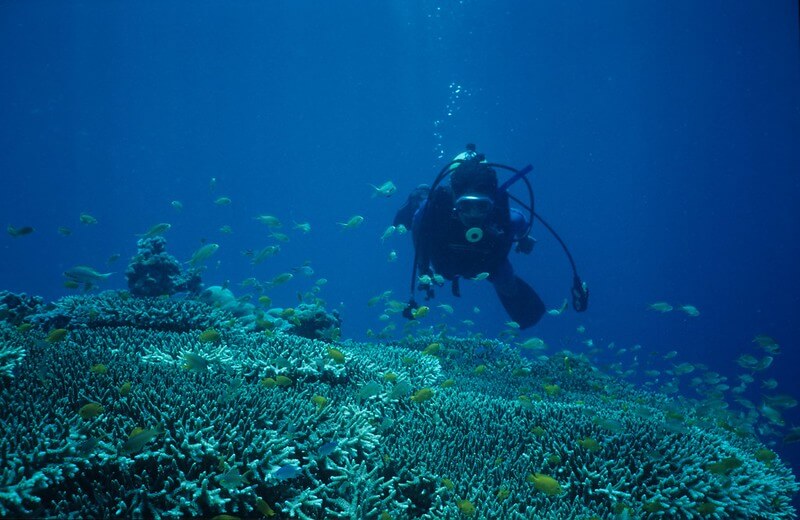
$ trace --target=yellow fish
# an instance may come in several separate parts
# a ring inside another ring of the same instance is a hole
[[[97,416],[101,414],[104,410],[103,406],[95,402],[91,402],[81,407],[78,412],[79,416],[84,420],[88,420]]]
[[[424,317],[428,314],[430,310],[428,306],[420,306],[419,308],[412,310],[412,315],[414,319],[419,319]]]
[[[356,215],[352,217],[345,223],[339,222],[338,224],[344,229],[353,229],[361,225],[364,220],[364,216]]]
[[[391,180],[387,181],[379,186],[377,186],[370,184],[374,190],[372,196],[373,198],[377,196],[389,197],[395,193],[397,189]]]
[[[171,224],[167,223],[158,223],[150,228],[147,232],[137,235],[138,236],[145,238],[153,237],[164,233],[171,228]]]
[[[420,403],[428,400],[432,398],[435,392],[430,388],[426,387],[418,390],[410,397],[410,400],[416,403]]]
[[[68,333],[67,329],[59,328],[60,329],[55,329],[51,331],[45,339],[46,342],[51,343],[56,343],[61,341],[65,339]]]

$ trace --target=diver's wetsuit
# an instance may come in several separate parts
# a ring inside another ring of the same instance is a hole
[[[421,274],[431,274],[431,265],[436,272],[456,284],[460,277],[472,278],[483,272],[489,273],[488,279],[493,285],[504,307],[514,321],[524,328],[534,325],[545,312],[544,304],[532,288],[523,280],[515,275],[511,264],[507,257],[514,240],[522,236],[526,228],[526,221],[522,214],[509,208],[507,192],[495,194],[493,210],[481,226],[483,237],[474,243],[466,239],[467,227],[462,223],[453,207],[453,198],[451,188],[440,185],[427,201],[423,202],[414,215],[412,230],[415,248],[417,249],[418,269]]]

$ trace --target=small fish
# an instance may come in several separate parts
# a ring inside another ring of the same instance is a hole
[[[92,365],[90,368],[90,373],[98,375],[106,375],[108,371],[108,370],[107,366],[101,363],[97,363],[99,364]]]
[[[387,258],[389,262],[394,262],[397,260],[398,256],[396,251],[395,250],[391,250],[389,253]]]
[[[590,452],[595,452],[600,450],[600,444],[594,438],[586,437],[578,441],[578,444],[583,448]]]
[[[67,270],[63,274],[67,279],[86,285],[87,288],[99,282],[105,281],[114,273],[101,273],[91,267],[79,265]]]
[[[374,381],[371,381],[362,386],[359,390],[357,395],[359,400],[365,400],[377,395],[381,394],[383,392],[383,388],[381,384]]]
[[[65,339],[68,333],[67,329],[60,328],[50,331],[45,340],[48,343],[57,343]]]
[[[277,217],[270,215],[260,215],[253,218],[266,226],[273,228],[277,228],[282,226],[281,221]]]
[[[238,467],[233,467],[223,474],[218,476],[217,479],[222,487],[230,490],[238,488],[242,485],[247,483],[247,481],[240,473]]]
[[[271,517],[277,514],[268,504],[264,499],[258,498],[256,501],[256,508],[263,516],[267,517]]]
[[[351,217],[348,221],[343,223],[341,222],[337,223],[344,229],[354,229],[360,226],[364,222],[364,217],[359,215]]]
[[[469,517],[475,515],[476,511],[475,507],[469,500],[465,499],[461,499],[456,502],[457,507],[462,515]]]
[[[400,381],[394,385],[389,395],[390,398],[395,400],[404,398],[411,393],[413,389],[411,385],[408,381]]]
[[[123,455],[128,455],[140,451],[147,444],[161,434],[164,433],[164,429],[160,425],[155,428],[144,430],[140,429],[134,430],[127,440],[120,446],[119,453]]]
[[[121,255],[117,253],[110,255],[108,259],[107,258],[107,263],[110,264],[115,262],[121,258]]]
[[[426,401],[430,399],[434,396],[434,391],[430,388],[426,387],[418,390],[410,397],[410,400],[416,403],[421,403]]]
[[[550,496],[558,495],[562,493],[562,489],[557,481],[549,475],[537,473],[533,473],[526,476],[526,481],[533,484],[536,489]]]
[[[776,388],[778,384],[777,380],[773,378],[772,378],[762,381],[762,388],[770,390]]]
[[[511,329],[520,329],[520,325],[518,322],[514,321],[509,321],[504,324]]]
[[[695,370],[695,366],[689,363],[684,362],[674,366],[673,372],[677,375],[681,375],[690,373]]]
[[[119,394],[122,398],[130,394],[132,387],[132,383],[129,381],[124,382],[119,389]]]
[[[399,224],[396,226],[396,230],[397,234],[401,235],[405,234],[408,230],[405,225],[401,224]]]
[[[230,198],[226,197],[218,197],[213,203],[219,206],[225,206],[231,204],[232,200]]]
[[[482,281],[487,279],[490,275],[490,273],[486,272],[482,272],[471,278],[472,280],[477,281]]]
[[[292,385],[293,384],[293,380],[289,377],[284,375],[276,375],[275,380],[277,385],[283,387],[288,387]]]
[[[426,316],[429,312],[429,307],[423,305],[411,311],[411,313],[414,319],[420,319]]]
[[[655,302],[657,303],[650,304],[648,308],[652,310],[664,313],[672,311],[673,309],[672,305],[665,302]]]
[[[58,228],[58,233],[62,235],[63,236],[68,236],[72,234],[72,230],[67,227],[61,226],[59,227]]]
[[[542,339],[537,337],[533,337],[520,344],[518,344],[521,348],[529,350],[542,350],[547,348],[546,343]]]
[[[293,229],[298,230],[305,234],[305,233],[309,233],[311,230],[311,224],[307,222],[299,223],[295,222],[293,228]]]
[[[339,350],[335,348],[328,348],[328,354],[333,361],[338,364],[345,364],[345,357],[344,353]]]
[[[79,409],[78,413],[81,418],[87,420],[94,418],[103,413],[104,410],[103,406],[96,402],[91,402],[86,404]]]
[[[286,283],[294,277],[292,273],[285,272],[278,275],[273,278],[269,283],[267,284],[271,286],[280,285]]]
[[[186,363],[182,368],[191,371],[203,372],[208,371],[209,361],[201,356],[190,352],[183,353],[183,358]]]
[[[273,231],[268,235],[272,238],[277,241],[282,242],[287,242],[291,239],[290,238],[289,236],[283,233],[275,232]]]
[[[673,350],[665,354],[663,357],[666,361],[666,359],[671,359],[677,356],[678,352]]]
[[[322,410],[328,402],[327,398],[321,395],[314,395],[310,400],[317,408],[318,411]]]
[[[692,305],[683,305],[678,308],[683,311],[688,315],[692,317],[698,317],[700,314],[699,310],[694,306]]]
[[[370,184],[374,190],[372,196],[373,198],[377,196],[389,197],[395,193],[397,189],[393,182],[391,180],[385,182],[379,186],[377,186]]]
[[[224,234],[232,234],[233,232],[233,230],[231,226],[229,225],[224,225],[219,228],[219,231]]]
[[[170,204],[172,208],[173,208],[178,211],[181,211],[183,208],[183,204],[181,201],[177,200],[173,200]]]
[[[79,217],[80,222],[85,225],[93,225],[98,223],[97,219],[94,217],[86,213],[81,213]]]
[[[435,343],[430,343],[427,347],[422,350],[422,354],[427,355],[433,356],[437,356],[439,353],[441,347],[440,343],[439,343],[433,342]]]
[[[146,233],[135,235],[144,238],[148,238],[160,235],[167,232],[171,228],[171,224],[167,223],[159,223],[152,226]]]
[[[758,343],[758,345],[770,354],[778,354],[780,349],[779,345],[774,338],[766,335],[758,335],[754,338],[753,342]]]
[[[547,313],[552,316],[557,316],[561,314],[566,310],[568,302],[567,299],[564,299],[560,307],[558,308],[548,310]]]
[[[253,255],[252,262],[254,265],[258,264],[262,262],[266,259],[276,255],[281,249],[279,245],[270,245],[260,250]]]
[[[201,343],[218,343],[221,339],[221,335],[217,330],[213,328],[209,328],[200,333],[198,338]]]
[[[334,441],[323,443],[318,450],[318,455],[324,457],[329,455],[336,451],[338,447],[338,442]]]
[[[395,233],[396,229],[395,225],[391,225],[386,228],[386,229],[381,236],[380,239],[382,242],[393,235]]]
[[[188,263],[195,267],[196,267],[204,262],[209,258],[219,249],[219,245],[215,243],[211,243],[203,246],[196,250],[193,254]]]
[[[447,304],[440,304],[436,307],[442,308],[441,309],[448,314],[453,314],[454,310],[453,307]]]
[[[8,234],[15,238],[31,234],[36,230],[33,227],[29,226],[15,227],[11,225],[8,225],[7,230]]]
[[[800,427],[795,427],[790,429],[787,434],[783,438],[783,443],[788,444],[795,443],[800,441]]]
[[[290,464],[288,464],[280,467],[272,473],[275,478],[282,481],[291,479],[295,478],[299,476],[301,472],[301,468]]]

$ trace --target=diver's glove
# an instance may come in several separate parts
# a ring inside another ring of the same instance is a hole
[[[517,245],[515,249],[516,252],[525,254],[529,254],[531,253],[536,242],[536,240],[528,235],[522,237],[517,240]]]
[[[588,307],[589,291],[586,283],[581,281],[580,276],[575,275],[573,279],[573,286],[571,290],[573,302],[572,303],[574,309],[578,312],[584,312]]]
[[[434,297],[435,295],[432,284],[423,284],[421,282],[418,286],[418,290],[423,291],[425,291],[425,300],[427,301]]]
[[[419,306],[413,297],[409,301],[405,308],[403,309],[402,314],[406,319],[413,320],[415,319],[414,312]]]

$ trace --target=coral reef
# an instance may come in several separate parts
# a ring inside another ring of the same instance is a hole
[[[161,331],[190,331],[199,329],[227,327],[235,317],[224,310],[211,307],[200,301],[190,299],[168,298],[136,298],[123,291],[105,291],[97,295],[86,295],[65,297],[27,317],[27,321],[46,331],[58,328],[71,328],[130,327]]]
[[[608,518],[794,518],[790,496],[799,489],[795,478],[779,458],[762,461],[754,454],[765,447],[755,438],[706,421],[687,403],[635,388],[604,375],[569,354],[528,361],[502,342],[459,338],[418,338],[395,344],[332,343],[276,332],[255,331],[224,325],[232,312],[195,302],[101,296],[60,300],[50,312],[30,317],[40,327],[24,331],[6,324],[0,331],[4,347],[25,350],[26,370],[15,369],[15,385],[1,385],[0,439],[0,516],[51,517],[211,517],[222,514],[250,517],[275,513],[284,518],[536,518],[571,519]],[[57,342],[41,341],[50,324],[65,321],[69,333]]]
[[[188,270],[184,272],[179,261],[171,255],[166,252],[166,239],[160,235],[141,239],[137,242],[138,252],[131,260],[126,271],[130,293],[135,296],[155,297],[183,292],[198,293],[202,285],[200,276],[196,271]]]
[[[287,330],[290,333],[310,339],[317,339],[331,341],[338,339],[339,331],[341,324],[341,320],[338,314],[335,310],[329,313],[322,306],[305,303],[302,303],[294,308],[293,319],[291,323],[291,327]]]
[[[20,294],[16,294],[6,291],[0,291],[0,319],[14,325],[20,325],[28,315],[32,314],[38,311],[43,304],[42,298],[33,296],[28,296],[24,293]]]

